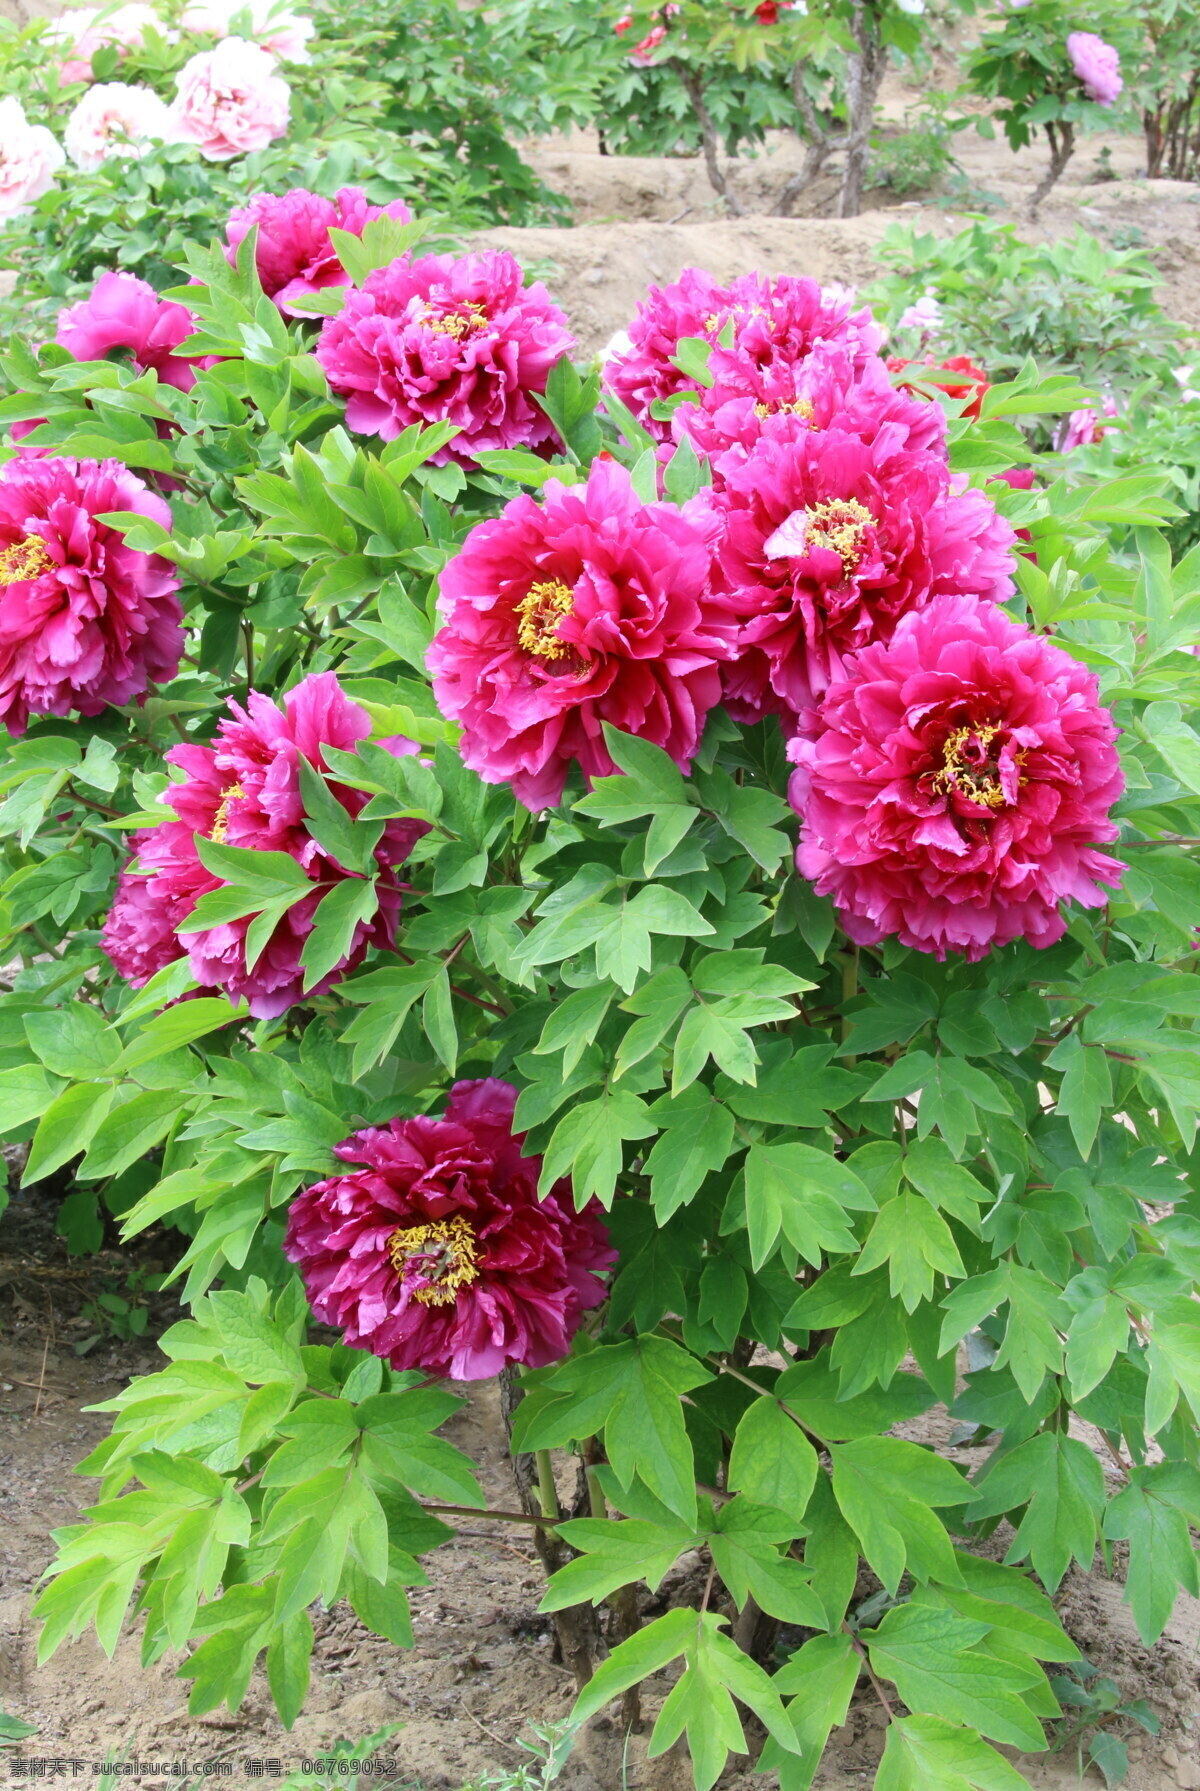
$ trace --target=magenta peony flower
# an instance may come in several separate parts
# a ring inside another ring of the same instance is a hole
[[[64,151],[46,126],[29,124],[20,102],[13,96],[0,99],[0,224],[24,214],[54,183],[55,174],[65,161]]]
[[[1115,103],[1123,89],[1118,52],[1094,33],[1074,32],[1068,35],[1066,42],[1067,51],[1074,71],[1082,84],[1087,97],[1102,106],[1108,107]]]
[[[121,533],[98,520],[103,513],[135,511],[169,528],[172,519],[166,503],[120,463],[20,455],[0,468],[0,719],[12,734],[23,734],[30,714],[94,716],[143,696],[150,682],[169,681],[178,669],[183,643],[177,572],[164,558],[128,547]]]
[[[406,224],[411,215],[406,205],[398,200],[380,208],[369,204],[361,188],[341,188],[334,201],[303,189],[293,189],[281,195],[255,194],[246,206],[233,210],[226,231],[226,257],[233,267],[238,247],[252,227],[257,225],[256,266],[264,292],[287,314],[304,315],[296,302],[328,287],[349,285],[351,281],[331,243],[329,232],[332,227],[361,237],[365,224],[384,215]]]
[[[505,1082],[492,1078],[455,1084],[442,1117],[415,1117],[360,1131],[334,1149],[351,1170],[300,1191],[289,1210],[284,1253],[299,1266],[315,1317],[342,1331],[345,1342],[385,1358],[396,1370],[414,1369],[463,1381],[492,1377],[510,1362],[539,1367],[564,1358],[585,1311],[602,1303],[606,1291],[599,1278],[616,1259],[596,1200],[576,1214],[568,1179],[560,1180],[542,1201],[536,1195],[542,1159],[522,1154],[523,1136],[511,1130],[517,1090]]]
[[[945,461],[946,417],[941,408],[893,387],[882,361],[875,356],[859,367],[844,347],[821,344],[797,367],[773,367],[753,381],[750,394],[719,384],[700,392],[698,402],[679,405],[670,424],[677,443],[688,437],[697,452],[711,461],[714,486],[722,486],[726,470],[741,463],[763,438],[783,443],[811,430],[836,429],[871,443],[883,432],[896,451],[903,443],[910,450],[931,450]],[[668,459],[675,442],[661,446],[660,455]]]
[[[845,658],[874,640],[888,640],[901,616],[945,592],[968,593],[1000,602],[1012,592],[1012,529],[982,491],[955,488],[941,453],[912,449],[901,426],[888,424],[870,441],[836,427],[805,431],[786,441],[764,438],[750,456],[733,451],[718,463],[721,479],[712,499],[725,521],[714,568],[714,586],[742,619],[736,662],[725,671],[725,704],[737,720],[752,721],[773,712],[794,718],[843,675]]]
[[[205,160],[224,161],[265,147],[288,131],[291,93],[286,82],[277,75],[275,58],[259,46],[237,37],[226,37],[214,50],[193,55],[176,77],[176,97],[170,109],[174,140],[196,144]]]
[[[606,385],[657,439],[668,440],[671,423],[654,417],[650,406],[679,392],[696,389],[695,382],[672,363],[682,338],[700,338],[710,344],[709,366],[717,384],[731,396],[738,392],[762,399],[764,381],[794,374],[818,343],[842,344],[860,369],[876,351],[882,338],[867,308],[852,313],[852,298],[824,292],[814,280],[784,276],[773,281],[758,274],[743,275],[724,288],[702,270],[687,269],[675,284],[650,290],[630,325],[631,349],[606,362]],[[732,347],[722,346],[718,338],[732,324]]]
[[[88,299],[59,312],[55,341],[79,361],[103,360],[115,350],[127,350],[138,372],[154,369],[160,382],[185,393],[193,387],[200,360],[178,355],[174,351],[197,327],[195,316],[182,305],[160,298],[147,282],[125,271],[108,271],[98,278]]]
[[[222,990],[235,1002],[245,998],[254,1017],[274,1018],[302,999],[318,996],[361,962],[369,947],[391,948],[401,907],[402,887],[394,874],[428,826],[412,819],[387,821],[376,851],[378,910],[370,920],[357,923],[347,955],[305,997],[301,953],[323,893],[351,876],[309,832],[299,785],[300,758],[322,771],[326,745],[350,752],[372,731],[369,715],[343,694],[334,673],[311,675],[286,695],[282,711],[262,693],[251,692],[245,708],[231,701],[213,746],[180,744],[165,756],[186,774],[162,799],[178,819],[134,836],[138,870],[125,870],[101,940],[115,966],[135,987],[186,952],[197,983]],[[245,939],[252,917],[184,934],[171,950],[170,931],[184,921],[200,895],[223,885],[199,862],[196,835],[239,847],[290,854],[312,879],[315,892],[285,913],[253,969],[247,969]],[[359,791],[332,784],[333,793],[350,815],[357,815],[369,799]],[[412,742],[398,738],[384,743],[397,757],[417,750]]]
[[[1000,608],[969,597],[946,596],[900,621],[890,644],[873,643],[851,660],[788,750],[797,765],[788,794],[802,821],[796,865],[834,900],[850,938],[871,945],[893,935],[907,946],[943,957],[951,950],[974,960],[1020,937],[1046,948],[1066,930],[1060,906],[1070,898],[1094,908],[1107,899],[1100,885],[1117,886],[1123,866],[1092,847],[1118,838],[1108,812],[1123,790],[1112,719],[1098,701],[1096,677],[1053,642],[1026,629]]]
[[[624,467],[603,457],[592,464],[585,487],[547,481],[541,505],[525,494],[509,502],[500,517],[476,526],[441,575],[441,605],[446,621],[426,655],[436,699],[443,713],[463,725],[463,760],[487,782],[507,781],[525,806],[538,811],[559,802],[572,761],[590,778],[616,771],[603,740],[602,722],[660,745],[684,769],[691,763],[708,712],[720,699],[719,662],[730,656],[731,623],[708,588],[714,517],[701,507],[640,502]]]
[[[172,142],[174,128],[169,108],[150,88],[122,83],[104,83],[90,87],[71,112],[64,130],[64,146],[73,164],[86,171],[96,171],[110,156],[141,160],[153,141]]]
[[[508,253],[486,251],[465,256],[401,257],[368,277],[362,290],[350,293],[342,312],[326,321],[315,352],[336,392],[347,397],[347,426],[390,441],[411,425],[447,421],[459,426],[462,433],[432,458],[436,464],[456,459],[470,466],[479,450],[519,447],[548,450],[558,440],[555,429],[532,395],[544,392],[551,367],[575,346],[564,316],[539,281],[525,289],[519,264]]]

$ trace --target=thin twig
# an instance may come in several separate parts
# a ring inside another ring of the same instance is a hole
[[[886,1713],[889,1723],[895,1720],[895,1713],[872,1667],[867,1653],[847,1623],[843,1623],[842,1628],[851,1641],[853,1647],[860,1657],[869,1679],[881,1704]]]

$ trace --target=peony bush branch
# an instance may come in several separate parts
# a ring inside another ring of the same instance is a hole
[[[1154,470],[1101,478],[1022,433],[1100,399],[1071,375],[885,365],[880,324],[849,295],[790,275],[719,283],[699,269],[648,295],[605,367],[573,363],[569,320],[505,253],[429,254],[422,222],[295,190],[238,208],[163,296],[111,271],[38,350],[18,338],[1,360],[0,676],[10,737],[0,772],[0,926],[7,955],[0,1127],[28,1149],[23,1185],[66,1192],[58,1220],[72,1250],[165,1228],[186,1316],[160,1339],[165,1364],[106,1403],[114,1428],[82,1465],[98,1496],[66,1530],[38,1601],[42,1658],[91,1625],[110,1653],[129,1623],[148,1662],[175,1657],[194,1714],[242,1703],[259,1663],[283,1722],[296,1721],[308,1686],[313,1603],[345,1600],[376,1635],[411,1645],[407,1594],[461,1517],[534,1529],[578,1725],[611,1703],[652,1716],[655,1753],[684,1737],[702,1791],[736,1751],[804,1786],[863,1676],[887,1717],[878,1785],[1023,1782],[997,1745],[1038,1752],[1060,1708],[1045,1666],[1079,1660],[1051,1599],[1068,1571],[1128,1543],[1124,1594],[1147,1644],[1197,1581],[1197,1050],[1200,594],[1158,531],[1179,515]],[[443,1434],[469,1382],[500,1373],[517,1493],[490,1512],[469,1458]],[[671,1567],[700,1551],[700,1607],[649,1608]],[[941,1452],[897,1432],[940,1405],[971,1435]]]

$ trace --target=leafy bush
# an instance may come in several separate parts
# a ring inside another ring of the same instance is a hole
[[[1075,373],[1086,382],[1116,392],[1127,391],[1148,375],[1163,375],[1178,333],[1154,298],[1157,274],[1148,256],[1138,249],[1116,251],[1080,230],[1052,243],[1024,243],[1011,227],[977,223],[949,239],[893,226],[880,247],[880,260],[894,271],[873,285],[869,294],[893,326],[911,299],[914,284],[932,289],[944,312],[944,338],[954,351],[969,353],[994,373],[1013,373],[1032,355],[1043,369]]]
[[[422,42],[436,44],[447,13],[470,19],[452,6],[439,11],[431,1],[425,37],[420,16],[410,7],[404,11],[408,61],[398,70],[394,62],[398,32],[375,7],[345,5],[321,13],[311,63],[287,65],[292,125],[286,138],[229,162],[207,160],[191,145],[154,146],[139,159],[112,155],[93,172],[73,169],[0,234],[0,265],[17,273],[17,287],[0,305],[5,327],[36,319],[47,329],[61,306],[86,294],[99,271],[115,265],[163,287],[172,282],[188,236],[205,240],[222,230],[231,210],[255,193],[299,186],[331,196],[344,184],[359,184],[377,206],[400,197],[457,227],[480,227],[500,217],[530,223],[562,214],[562,207],[509,145],[497,117],[479,100],[468,106],[469,77],[438,93],[428,70],[414,71],[411,65]],[[80,83],[62,84],[45,20],[20,29],[0,20],[0,86],[21,96],[31,122],[47,125],[58,136],[84,89]],[[182,32],[175,44],[160,38],[127,53],[118,68],[111,48],[95,52],[102,75],[172,95],[174,76],[192,51],[212,40]],[[422,81],[436,90],[422,98]]]
[[[1077,131],[1095,129],[1104,123],[1115,96],[1107,87],[1099,95],[1088,86],[1069,53],[1069,38],[1079,35],[1095,40],[1102,31],[1105,43],[1128,62],[1142,36],[1135,17],[1126,9],[1106,5],[1093,9],[1082,35],[1055,0],[1034,0],[1034,4],[1007,11],[999,28],[985,33],[967,65],[968,84],[981,96],[1000,103],[996,114],[1014,151],[1029,146],[1041,130],[1050,146],[1050,163],[1030,202],[1034,212],[1064,171],[1074,152]]]
[[[1156,525],[1173,519],[1156,474],[992,488],[1027,532],[1013,551],[986,495],[951,487],[949,467],[978,482],[1029,461],[1017,419],[1062,415],[1092,395],[1069,376],[1023,372],[950,425],[949,466],[926,401],[897,399],[877,363],[871,323],[802,284],[791,304],[832,308],[867,406],[906,405],[936,501],[956,504],[953,589],[985,563],[1012,610],[970,597],[938,666],[957,668],[969,610],[1009,647],[979,664],[1054,666],[1076,697],[1047,719],[1058,749],[1022,798],[1030,732],[988,756],[1001,724],[983,693],[901,781],[941,848],[1003,855],[1008,812],[1073,779],[1094,791],[1060,906],[987,884],[1010,942],[943,960],[900,941],[933,893],[881,929],[844,917],[794,868],[795,804],[806,832],[818,805],[791,779],[787,732],[716,707],[722,643],[734,641],[708,583],[726,570],[713,468],[672,413],[727,394],[717,376],[755,378],[737,345],[782,301],[696,279],[701,334],[681,337],[639,419],[565,358],[541,369],[553,458],[409,422],[390,386],[387,443],[356,431],[339,391],[362,325],[384,334],[389,280],[407,307],[421,227],[373,223],[331,241],[357,288],[309,295],[314,328],[263,296],[248,237],[234,266],[192,245],[175,298],[194,308],[189,390],[121,361],[80,362],[16,339],[3,358],[8,426],[44,419],[0,481],[82,478],[61,456],[103,457],[137,470],[170,498],[95,514],[108,556],[91,576],[143,580],[185,602],[184,656],[177,674],[83,725],[36,716],[2,760],[0,937],[11,983],[0,996],[0,1128],[29,1145],[26,1185],[70,1166],[132,1240],[156,1224],[182,1233],[172,1284],[191,1311],[163,1337],[159,1374],[134,1378],[82,1472],[101,1481],[87,1520],[57,1533],[59,1553],[39,1606],[42,1658],[91,1623],[110,1653],[132,1606],[144,1661],[184,1650],[192,1711],[243,1698],[264,1650],[271,1696],[290,1725],[303,1705],[313,1641],[309,1607],[348,1600],[378,1634],[409,1645],[420,1558],[489,1512],[471,1462],[437,1433],[461,1401],[413,1340],[477,1318],[482,1242],[462,1213],[496,1186],[542,1243],[525,1340],[514,1340],[499,1273],[456,1373],[501,1357],[518,1493],[552,1578],[543,1605],[581,1685],[573,1725],[650,1678],[668,1684],[651,1745],[686,1734],[700,1791],[745,1747],[738,1703],[770,1736],[759,1762],[802,1786],[864,1672],[888,1706],[881,1785],[1022,1782],[991,1743],[1038,1751],[1062,1710],[1044,1667],[1079,1661],[1049,1595],[1100,1544],[1129,1543],[1126,1595],[1147,1643],[1198,1589],[1200,582],[1190,560],[1173,569]],[[475,613],[501,672],[456,680],[445,639],[429,658],[440,578],[446,604],[594,489],[596,567],[578,580],[580,615],[599,590],[637,650],[609,658],[632,730],[573,731],[597,635],[581,635],[573,589],[541,571]],[[390,1150],[417,1179],[437,1145],[429,1223],[359,1238],[385,1274],[357,1312],[380,1355],[319,1329],[334,1288],[316,1269],[319,1201],[375,1198],[353,1151]],[[812,561],[840,615],[889,519],[842,495],[788,509],[765,560]],[[511,722],[484,739],[474,706],[491,690],[494,722],[530,660],[562,766],[594,754],[534,811],[513,797],[544,766]],[[410,352],[455,365],[453,345],[491,328],[485,300],[428,296]],[[790,431],[819,471],[828,417],[847,406],[810,364],[811,389],[745,426]],[[263,704],[288,693],[356,703],[355,733],[301,748]],[[127,872],[118,903],[142,915],[135,991],[112,968],[118,843],[134,831],[151,896]],[[896,1429],[942,1403],[989,1448],[975,1475]],[[699,1549],[707,1563],[701,1608],[642,1613],[639,1590]],[[41,578],[42,540],[3,522],[6,617]],[[1113,809],[1127,871],[1107,899],[1083,868]],[[9,708],[60,665],[47,631],[28,635]],[[645,643],[680,623],[688,579],[710,618],[670,662]],[[236,842],[259,775],[262,825],[282,848]],[[208,778],[203,827],[169,821],[186,789]],[[1096,763],[1085,768],[1057,733],[1083,713]],[[518,754],[500,782],[467,768],[487,750]],[[560,1505],[553,1454],[578,1465],[578,1498]],[[1073,1420],[1095,1427],[1115,1472],[1107,1483]],[[978,1548],[1008,1519],[1015,1530],[1003,1566]],[[643,558],[627,580],[601,574],[632,539]],[[458,409],[470,432],[493,426],[494,410]],[[959,1389],[958,1351],[968,1335],[977,1366]],[[914,701],[934,703],[936,678],[921,673]]]

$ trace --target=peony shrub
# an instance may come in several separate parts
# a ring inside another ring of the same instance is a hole
[[[75,1254],[163,1225],[187,1316],[160,1340],[166,1362],[107,1401],[114,1427],[81,1467],[100,1484],[37,1597],[44,1655],[93,1624],[106,1648],[134,1624],[148,1664],[176,1654],[194,1715],[243,1701],[258,1661],[285,1724],[304,1706],[316,1605],[342,1602],[400,1649],[412,1640],[405,1588],[456,1526],[526,1521],[550,1576],[542,1602],[578,1690],[571,1725],[640,1697],[656,1754],[683,1736],[701,1791],[740,1753],[790,1787],[808,1784],[859,1683],[886,1702],[879,1785],[1015,1785],[1060,1713],[1055,1669],[1080,1659],[1054,1600],[1069,1569],[1114,1571],[1147,1646],[1198,1579],[1188,1525],[1200,1520],[1196,1161],[1200,662],[1192,564],[1173,567],[1160,528],[1178,515],[1152,467],[1108,482],[1090,447],[1035,454],[1015,421],[1101,411],[1102,394],[1063,376],[987,380],[976,367],[888,366],[866,309],[787,274],[721,287],[700,269],[646,300],[615,358],[573,363],[569,319],[507,256],[423,251],[420,220],[365,215],[363,195],[280,188],[230,212],[163,298],[112,268],[42,347],[17,340],[0,360],[0,689],[5,693],[0,913],[7,964],[0,1128],[24,1158],[20,1202],[72,1178],[59,1223]],[[468,1458],[439,1432],[471,1383],[500,1374],[515,1487],[493,1511]],[[654,1603],[664,1574],[699,1555],[704,1570],[683,1607]]]

